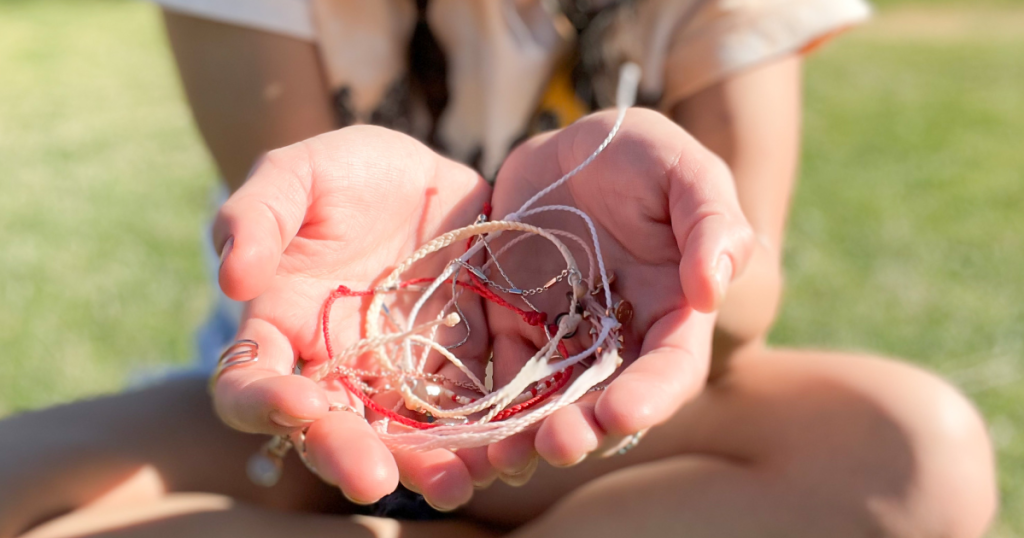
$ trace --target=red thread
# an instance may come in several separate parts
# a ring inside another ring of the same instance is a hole
[[[330,316],[330,312],[334,303],[338,298],[345,297],[360,297],[373,295],[376,291],[371,289],[365,290],[353,290],[343,285],[339,285],[336,289],[331,292],[324,303],[322,321],[322,330],[324,337],[325,345],[329,359],[334,357],[330,336],[329,322]],[[401,282],[397,287],[389,291],[394,291],[418,284],[433,282],[434,278],[424,277]]]
[[[517,307],[508,302],[488,288],[474,273],[468,272],[473,283],[456,281],[456,284],[472,291],[486,299],[515,312],[530,326],[544,326],[548,315],[543,312],[531,312]],[[348,391],[360,399],[366,407],[396,422],[414,428],[423,430],[433,428],[438,424],[420,422],[398,414],[391,410],[383,407],[353,384],[347,376],[342,375],[338,377]],[[324,303],[322,318],[322,331],[329,360],[335,356],[330,336],[330,313],[335,301],[342,297],[361,297],[374,295],[377,290],[353,290],[344,285],[340,285],[328,295]],[[572,365],[565,370],[551,376],[554,384],[549,391],[537,396],[536,388],[530,389],[534,397],[522,403],[503,410],[496,415],[493,420],[503,420],[529,408],[543,401],[562,388],[571,376]],[[394,291],[418,284],[433,282],[434,278],[418,278],[402,282],[390,291]],[[558,342],[558,349],[566,358],[568,354],[563,342]],[[485,203],[484,214],[489,217],[491,210],[490,203]]]
[[[435,424],[420,422],[398,414],[391,410],[383,407],[367,395],[352,383],[352,381],[345,376],[340,376],[340,380],[347,390],[355,395],[363,402],[364,406],[398,423],[414,428],[423,430],[432,428],[440,424]]]
[[[481,280],[471,271],[467,273],[473,281],[474,285],[462,284],[466,287],[477,293],[486,299],[514,311],[528,324],[532,326],[543,326],[547,318],[547,314],[543,312],[532,312],[521,309],[509,303],[485,286]]]
[[[360,399],[366,407],[398,423],[418,429],[425,429],[434,428],[436,424],[423,423],[398,414],[382,406],[373,400],[360,389],[354,385],[348,377],[343,375],[338,378],[348,391]],[[354,291],[343,285],[339,285],[337,289],[333,290],[325,301],[322,319],[322,330],[328,357],[333,359],[334,353],[330,335],[330,313],[334,302],[341,297],[366,296],[374,294],[374,290],[366,290]],[[431,282],[435,279],[427,278],[409,280],[398,285],[398,289],[426,281]]]
[[[563,358],[568,358],[569,354],[567,348],[564,343],[564,341],[559,341],[557,345],[557,350],[561,353]],[[557,328],[556,331],[557,333]]]
[[[563,388],[571,377],[573,369],[572,364],[564,370],[556,373],[552,377],[554,383],[549,390],[522,403],[505,409],[494,416],[493,421],[497,421],[504,420],[512,416],[528,409],[544,401]]]

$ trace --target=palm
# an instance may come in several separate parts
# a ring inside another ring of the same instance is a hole
[[[615,276],[612,306],[621,299],[631,303],[633,314],[623,319],[622,381],[614,381],[599,403],[588,408],[592,442],[605,431],[625,436],[667,419],[683,401],[699,390],[707,371],[710,317],[694,310],[712,311],[721,293],[714,277],[721,255],[741,267],[749,247],[749,230],[738,208],[729,175],[715,158],[664,117],[650,112],[630,111],[618,137],[595,162],[535,205],[565,205],[580,209],[593,219],[607,271]],[[517,210],[521,204],[586,158],[608,132],[612,117],[604,114],[590,117],[562,131],[529,141],[508,158],[499,176],[494,197],[495,214],[501,216]],[[493,337],[496,385],[509,380],[546,339],[543,331],[526,325],[503,309],[489,307],[488,318]],[[505,272],[522,289],[545,283],[565,267],[555,250],[530,250],[526,242],[499,259]],[[555,463],[568,464],[595,447],[579,424],[560,426],[544,425],[536,442],[543,455]],[[563,230],[589,240],[589,231],[580,217],[562,210],[530,215],[523,220],[541,227]],[[551,319],[566,308],[565,286],[540,295],[533,303]],[[567,341],[570,353],[585,348],[593,340],[583,333]],[[586,277],[586,254],[571,241],[567,241]],[[507,462],[502,447],[494,447],[491,458],[497,466]],[[550,422],[560,422],[557,413]]]
[[[435,165],[413,161],[386,170],[368,169],[348,163],[324,163],[324,174],[316,179],[317,188],[301,228],[282,254],[277,274],[266,292],[251,302],[248,317],[265,321],[279,329],[288,339],[299,357],[307,361],[318,362],[327,358],[320,322],[324,299],[341,284],[355,290],[370,289],[391,268],[412,254],[419,246],[444,232],[473,222],[489,195],[488,190],[479,184],[479,178],[469,168],[456,168],[455,176],[437,177]],[[339,299],[332,309],[331,337],[336,350],[353,343],[361,336],[363,302],[358,298]],[[482,331],[469,340],[463,354],[480,357],[486,349],[486,333]],[[471,295],[459,301],[473,326],[482,324],[480,309],[468,301]],[[433,262],[418,266],[422,276],[437,275],[443,267],[443,256],[436,256]],[[372,160],[376,156],[364,154],[363,158]],[[437,300],[448,300],[442,293]]]

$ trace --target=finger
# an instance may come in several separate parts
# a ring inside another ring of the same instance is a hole
[[[719,307],[732,280],[744,270],[754,249],[755,241],[753,231],[743,214],[739,205],[731,173],[725,164],[706,149],[691,141],[690,148],[668,174],[668,192],[670,216],[673,230],[681,256],[680,280],[689,305],[700,312],[712,312]]]
[[[701,312],[711,312],[719,308],[733,279],[745,268],[753,245],[752,236],[744,225],[737,225],[733,219],[721,214],[713,214],[704,217],[691,228],[680,246],[682,254],[680,266],[680,282],[689,305]]]
[[[637,190],[640,205],[632,209],[661,223],[667,217],[681,257],[681,283],[689,304],[700,312],[711,312],[719,307],[731,279],[743,272],[754,247],[754,234],[740,207],[731,171],[722,160],[662,114],[650,110],[630,109],[615,142],[609,149],[602,168],[592,171],[597,177],[613,178],[606,180],[621,190],[621,178],[657,178],[657,181],[636,182],[627,188]],[[596,114],[566,129],[573,162],[582,160],[584,148],[593,148],[604,129],[587,128],[596,124],[609,125],[615,115],[610,112]],[[644,219],[617,222],[620,233]],[[613,188],[602,195],[614,196],[617,190]],[[647,187],[653,187],[656,191],[643,191]]]
[[[535,442],[536,430],[526,430],[488,446],[488,458],[492,466],[497,470],[499,479],[512,486],[521,486],[528,482],[537,466],[538,459],[534,446]]]
[[[514,378],[522,367],[537,350],[536,346],[513,331],[520,326],[520,321],[502,309],[493,316],[487,316],[493,332],[495,331],[493,346],[494,359],[493,363],[493,378],[495,387],[504,386]],[[497,472],[501,480],[516,486],[526,484],[536,467],[536,454],[534,446],[535,429],[519,433],[490,445],[487,452],[488,459]]]
[[[454,453],[444,448],[425,452],[407,451],[400,451],[393,453],[399,469],[402,483],[411,490],[420,493],[432,507],[440,511],[451,511],[469,502],[473,492],[473,485],[470,473],[463,461]]]
[[[535,446],[539,455],[552,466],[565,467],[577,464],[584,460],[589,453],[597,449],[603,441],[605,435],[595,416],[595,407],[599,394],[589,394],[575,403],[557,411],[544,420],[537,432]]]
[[[702,389],[707,376],[714,316],[686,309],[674,312],[655,323],[647,334],[639,358],[625,369],[602,393],[595,408],[595,416],[600,427],[611,436],[631,435],[666,421],[685,403],[697,395]]]
[[[399,471],[393,456],[366,421],[350,412],[334,412],[319,420],[310,427],[306,435],[307,457],[321,478],[327,482],[339,486],[347,498],[358,504],[369,504],[396,490],[399,480]]]
[[[306,213],[312,182],[309,153],[301,143],[268,153],[242,187],[227,200],[218,213],[214,227],[214,243],[221,255],[219,283],[226,295],[238,301],[251,300],[267,288],[276,272],[282,253],[302,225]]]
[[[239,331],[239,338],[254,340],[259,346],[256,361],[231,367],[223,372],[215,385],[213,397],[216,411],[223,421],[230,426],[241,431],[254,433],[283,434],[307,426],[326,415],[328,408],[328,399],[322,388],[310,379],[292,374],[294,355],[287,337],[271,324],[258,319],[248,319]]]
[[[460,449],[455,453],[464,463],[470,474],[474,487],[480,489],[486,488],[490,486],[498,476],[497,470],[491,465],[488,459],[488,447],[481,447]]]

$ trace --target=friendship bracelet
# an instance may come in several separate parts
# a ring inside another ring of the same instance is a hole
[[[625,64],[620,73],[617,117],[607,137],[587,159],[500,220],[489,220],[489,204],[473,224],[443,234],[425,244],[396,266],[376,288],[356,291],[340,284],[325,300],[319,324],[329,359],[303,367],[302,374],[321,384],[339,383],[362,404],[362,411],[337,403],[331,409],[355,412],[368,421],[385,444],[392,450],[460,449],[487,445],[518,433],[592,391],[602,390],[605,382],[621,364],[622,326],[632,320],[633,306],[626,300],[613,301],[611,288],[614,278],[605,267],[596,226],[586,213],[569,205],[532,206],[592,163],[613,140],[635,98],[640,72],[635,64]],[[501,387],[491,388],[458,357],[459,348],[467,342],[472,329],[458,302],[466,291],[511,312],[541,333],[546,340],[515,376]],[[501,263],[532,237],[541,238],[556,249],[565,265],[543,284],[532,288],[517,286]],[[371,297],[364,319],[363,337],[344,349],[336,350],[332,340],[330,314],[335,301],[350,297]],[[304,462],[304,432],[297,432],[290,438],[274,437],[249,464],[257,483],[268,483],[286,452],[295,445]],[[565,230],[545,229],[524,221],[535,215],[553,211],[567,212],[582,221],[589,237],[581,237]],[[455,245],[464,245],[465,250],[446,262],[435,277],[403,279],[419,262],[439,256]],[[532,301],[567,286],[564,309],[551,323]],[[214,376],[238,364],[258,360],[254,341],[251,348],[243,344],[222,359]],[[466,379],[458,380],[425,371],[428,357],[436,357],[455,367]],[[466,335],[461,342],[447,347],[436,341],[439,329],[465,325]],[[450,286],[451,296],[439,310],[419,320],[442,286]],[[584,350],[571,355],[564,341],[579,333],[581,328],[590,339]],[[387,302],[397,294],[419,294],[410,310],[395,308]],[[586,254],[586,278],[571,250],[563,240],[579,247]],[[618,450],[624,453],[639,441],[640,435],[629,437]],[[514,236],[495,251],[491,243],[505,235]],[[483,264],[472,263],[481,253],[487,256]],[[381,402],[397,400],[391,407]]]

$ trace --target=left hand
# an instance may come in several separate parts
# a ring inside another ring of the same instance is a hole
[[[579,208],[594,220],[607,269],[617,277],[611,288],[616,297],[631,302],[636,314],[623,326],[625,366],[604,392],[593,393],[548,417],[538,429],[525,432],[488,447],[489,460],[510,484],[528,480],[537,453],[554,466],[571,465],[606,443],[605,438],[628,436],[664,422],[702,389],[708,372],[714,315],[732,279],[743,271],[754,245],[754,235],[739,207],[731,174],[723,162],[663,115],[647,110],[630,110],[617,137],[595,162],[533,206],[560,204]],[[562,130],[531,139],[511,154],[499,174],[493,199],[495,220],[519,208],[522,203],[586,159],[606,136],[614,120],[614,111],[592,115]],[[507,383],[546,340],[542,331],[525,323],[509,311],[489,303],[487,314],[493,340],[495,387]],[[502,259],[503,268],[522,288],[542,284],[562,268],[560,255],[519,257],[527,249],[518,246]],[[572,232],[589,241],[589,234],[579,216],[557,211],[523,218],[524,222]],[[537,307],[553,319],[564,306],[564,294],[552,293],[538,296]],[[567,341],[571,352],[583,349],[591,340],[584,334]],[[586,256],[577,248],[573,251],[583,270]]]

